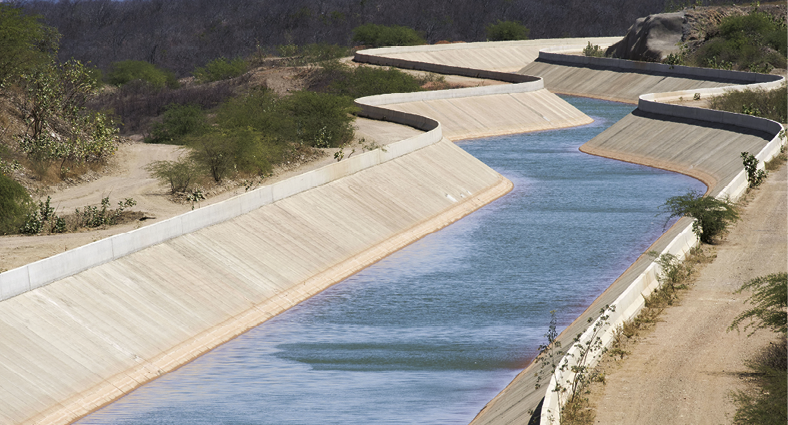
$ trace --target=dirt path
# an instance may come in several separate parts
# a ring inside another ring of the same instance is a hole
[[[597,405],[596,424],[678,424],[730,424],[735,408],[727,397],[731,390],[744,388],[744,361],[776,336],[763,330],[749,338],[744,333],[725,331],[736,316],[747,307],[743,302],[749,294],[733,294],[741,284],[755,277],[785,270],[788,266],[786,175],[788,167],[784,166],[773,172],[761,188],[750,195],[752,199],[743,211],[742,220],[734,227],[724,243],[716,247],[717,258],[702,270],[693,288],[686,293],[680,305],[667,309],[656,327],[631,349],[631,354],[623,360],[608,366],[605,385],[598,384],[593,387],[591,401]]]

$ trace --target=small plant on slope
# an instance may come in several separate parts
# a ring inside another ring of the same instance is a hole
[[[758,170],[758,165],[759,161],[753,155],[748,152],[741,152],[741,157],[743,161],[743,165],[747,173],[748,182],[749,188],[754,188],[760,185],[767,176],[767,172],[763,170]]]
[[[695,219],[692,229],[702,242],[712,244],[715,238],[724,234],[728,226],[739,219],[738,211],[734,204],[727,200],[723,200],[708,196],[704,196],[694,191],[690,191],[686,194],[669,198],[662,207],[669,215],[665,223],[672,218],[686,215]]]

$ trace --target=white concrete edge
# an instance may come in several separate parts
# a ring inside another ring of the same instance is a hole
[[[703,95],[714,95],[747,88],[761,88],[767,90],[779,87],[783,84],[784,78],[780,77],[767,81],[757,82],[753,84],[665,93],[652,93],[641,95],[638,101],[638,109],[659,114],[732,125],[766,132],[775,136],[755,156],[759,161],[759,168],[764,168],[764,163],[778,155],[785,142],[782,124],[775,121],[743,114],[662,103],[658,100],[678,100],[679,97],[692,96],[696,93]],[[608,323],[600,336],[603,348],[608,348],[612,342],[616,329],[626,321],[635,317],[645,305],[645,298],[653,292],[659,284],[657,277],[662,271],[655,259],[610,306],[615,306],[615,312],[609,314]],[[566,389],[574,377],[571,367],[576,365],[581,350],[576,342],[569,349],[558,364],[566,364],[565,372],[558,369],[553,373],[542,405],[541,424],[560,425],[560,412],[569,394],[562,396],[554,390],[559,382]],[[688,224],[668,245],[660,254],[673,254],[681,261],[690,250],[700,242],[692,231],[692,225]],[[746,171],[742,169],[720,192],[716,197],[722,199],[737,200],[747,191],[748,185]],[[577,340],[581,344],[587,344],[592,337],[594,327],[599,325],[600,319],[596,319]],[[586,366],[593,367],[598,363],[593,357]]]
[[[7,299],[149,247],[188,233],[229,220],[261,207],[407,154],[443,140],[441,125],[437,121],[416,115],[389,111],[386,120],[413,126],[427,132],[422,134],[387,145],[384,151],[377,149],[290,178],[178,216],[134,230],[116,235],[4,272],[0,274],[0,301]],[[362,114],[373,115],[384,108],[362,105]]]
[[[645,62],[603,57],[591,57],[561,54],[562,47],[550,47],[539,50],[539,59],[543,61],[578,66],[595,66],[633,72],[651,72],[670,75],[678,77],[692,78],[710,80],[724,80],[750,84],[775,81],[784,78],[776,75],[753,73],[748,72],[694,67],[679,65],[670,65],[653,62]]]
[[[383,56],[398,54],[436,52],[454,50],[488,49],[505,48],[524,46],[528,47],[548,44],[553,45],[561,45],[565,44],[576,45],[583,44],[589,42],[599,45],[611,45],[619,41],[623,37],[578,37],[576,38],[538,39],[528,40],[500,41],[490,41],[463,43],[440,44],[409,46],[397,46],[366,49],[358,51],[372,55]]]

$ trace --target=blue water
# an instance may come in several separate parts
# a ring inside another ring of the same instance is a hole
[[[631,105],[587,99],[566,97],[568,101],[597,120],[591,125],[570,129],[466,141],[458,144],[514,182],[516,188],[508,195],[439,232],[426,237],[185,366],[150,383],[78,422],[84,424],[397,424],[423,423],[466,424],[531,360],[543,338],[554,308],[563,327],[573,320],[663,232],[664,218],[654,216],[666,198],[694,189],[704,191],[702,183],[682,175],[583,154],[577,148],[631,111]]]

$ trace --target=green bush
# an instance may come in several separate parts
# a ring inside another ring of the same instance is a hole
[[[223,80],[237,77],[245,73],[248,67],[246,62],[242,58],[237,58],[232,60],[228,60],[222,57],[206,63],[205,67],[196,68],[193,74],[198,83],[205,83]]]
[[[220,182],[226,178],[239,172],[260,175],[265,175],[271,172],[273,162],[277,162],[282,157],[284,149],[282,143],[273,138],[265,136],[261,133],[249,128],[238,128],[209,133],[191,139],[188,145],[192,148],[190,159],[205,169],[216,182]]]
[[[12,5],[0,3],[0,87],[9,79],[14,79],[40,66],[47,64],[52,58],[57,50],[60,36],[56,29],[44,25],[39,22],[39,17],[26,15],[21,8]]]
[[[770,15],[756,10],[747,15],[731,16],[724,18],[715,31],[711,32],[711,37],[698,51],[691,55],[690,62],[697,66],[726,69],[735,69],[756,72],[768,72],[773,68],[786,68],[786,56],[788,56],[788,41],[786,41],[786,24],[774,18]]]
[[[294,124],[296,141],[305,145],[320,148],[337,147],[353,139],[354,131],[352,125],[353,119],[352,114],[357,110],[349,97],[305,91],[300,91],[282,100],[283,106],[290,116]]]
[[[488,40],[493,41],[522,40],[527,40],[530,30],[519,22],[515,21],[504,21],[498,20],[498,22],[494,24],[489,24],[486,26],[487,36]]]
[[[135,80],[140,80],[145,82],[156,89],[160,89],[166,87],[173,88],[177,88],[179,84],[175,76],[171,71],[159,68],[154,65],[144,61],[127,60],[125,61],[115,62],[110,66],[110,70],[107,74],[107,80],[110,84],[121,86]]]
[[[366,96],[390,93],[403,93],[421,91],[422,82],[418,78],[394,68],[382,68],[363,66],[353,68],[337,61],[325,63],[320,74],[313,82],[310,88],[315,89],[342,96],[347,96],[353,99]]]
[[[0,174],[0,234],[10,234],[18,232],[25,221],[27,214],[32,212],[34,208],[32,202],[28,193],[24,187],[4,174]]]
[[[146,170],[155,178],[165,183],[170,185],[170,190],[172,194],[188,191],[193,183],[198,179],[202,171],[199,165],[194,162],[191,158],[183,158],[176,161],[155,161],[146,166]]]
[[[759,329],[767,329],[785,335],[788,331],[788,315],[785,310],[788,305],[788,273],[782,272],[756,278],[747,282],[738,289],[737,293],[747,290],[753,290],[752,294],[747,300],[753,307],[740,314],[730,326],[729,330],[738,329],[740,324],[746,320],[751,321],[744,328],[745,330],[753,326],[753,332]]]
[[[59,64],[50,63],[22,76],[19,81],[20,93],[18,107],[26,125],[25,133],[19,139],[20,150],[31,160],[39,164],[48,164],[52,161],[60,161],[61,176],[68,170],[66,163],[80,163],[88,161],[99,161],[114,153],[117,147],[117,129],[113,121],[105,114],[95,112],[87,107],[87,103],[96,93],[98,84],[85,66],[75,59]]]
[[[219,128],[225,129],[242,128],[250,128],[268,134],[280,135],[287,132],[286,130],[292,126],[290,118],[282,107],[280,98],[271,90],[262,87],[246,95],[230,99],[217,108],[216,119]]]
[[[182,144],[182,138],[187,135],[206,131],[209,127],[202,110],[199,106],[192,104],[184,105],[173,104],[168,105],[163,115],[163,121],[153,125],[150,137],[146,138],[144,142],[151,143],[165,143]]]
[[[692,227],[693,231],[703,243],[712,244],[715,238],[722,235],[730,224],[738,220],[740,216],[735,206],[727,200],[722,200],[709,196],[704,196],[696,192],[690,191],[686,195],[676,196],[668,199],[662,207],[669,215],[668,219],[685,215],[696,219]]]
[[[743,113],[773,120],[782,123],[788,123],[788,90],[788,84],[784,83],[778,88],[771,90],[759,89],[748,89],[737,91],[730,91],[718,96],[710,98],[709,107],[713,109],[721,110],[738,113]]]
[[[353,41],[372,47],[391,46],[404,46],[426,44],[426,41],[413,29],[408,27],[393,25],[389,26],[373,24],[364,24],[353,29]]]
[[[281,99],[270,90],[258,90],[247,96],[230,100],[217,110],[217,123],[219,128],[224,130],[249,128],[280,140],[315,147],[336,147],[352,139],[353,133],[351,113],[356,112],[352,100],[348,97],[329,94],[300,91]]]

